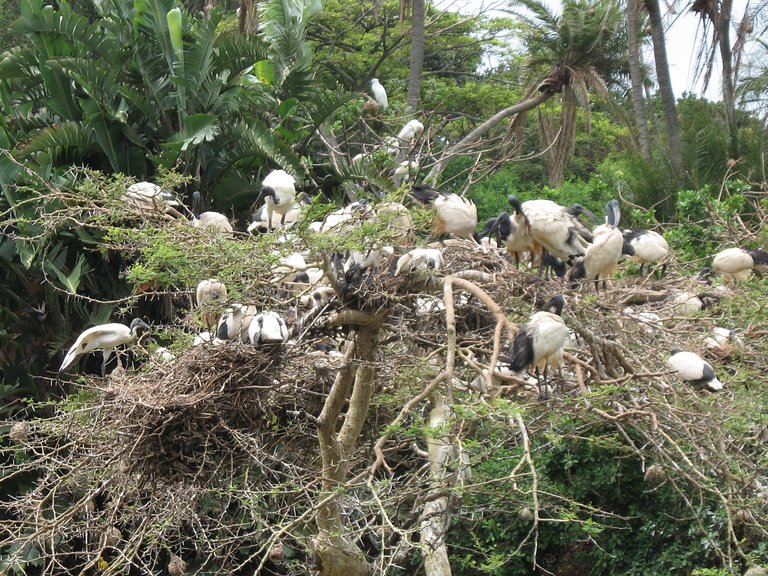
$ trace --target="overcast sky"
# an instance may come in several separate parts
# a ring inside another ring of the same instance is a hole
[[[697,94],[701,94],[701,83],[693,87],[694,71],[691,67],[691,62],[696,56],[697,37],[698,17],[686,11],[681,14],[667,17],[666,22],[669,26],[667,37],[667,53],[670,64],[670,70],[675,94],[678,98],[686,91]],[[463,13],[477,13],[481,11],[488,12],[492,14],[494,10],[507,5],[506,0],[434,0],[433,4],[440,10],[457,10]],[[721,100],[720,94],[719,71],[715,71],[713,77],[713,81],[706,95],[710,100]],[[733,21],[738,23],[742,17],[745,4],[745,0],[734,0]],[[652,58],[650,52],[646,58]]]

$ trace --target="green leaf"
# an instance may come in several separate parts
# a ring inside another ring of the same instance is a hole
[[[187,149],[190,144],[196,145],[206,141],[212,141],[220,132],[215,116],[208,114],[195,114],[188,117],[181,136],[184,142],[181,149],[183,151]]]
[[[281,102],[278,108],[279,117],[284,120],[288,118],[293,114],[296,109],[298,105],[298,98],[290,98],[282,102]]]

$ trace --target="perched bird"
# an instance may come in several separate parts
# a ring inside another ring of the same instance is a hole
[[[377,78],[373,78],[371,81],[371,91],[375,99],[382,111],[385,111],[388,107],[388,99],[386,91],[382,84],[381,84]]]
[[[495,235],[497,243],[503,244],[509,254],[515,258],[516,267],[519,267],[520,258],[521,254],[528,252],[533,254],[535,250],[535,245],[533,239],[526,229],[524,221],[513,222],[509,213],[503,211],[497,217],[489,219],[482,230],[477,234],[480,239],[490,236]]]
[[[728,248],[718,253],[714,256],[712,266],[715,271],[724,277],[727,281],[732,282],[742,281],[748,279],[754,267],[768,265],[768,252],[761,250],[748,250],[740,248]]]
[[[255,306],[249,305],[235,304],[226,309],[224,313],[221,317],[216,332],[216,338],[219,340],[238,340],[244,343],[248,342],[249,337],[248,333],[250,325],[253,319],[258,313]]]
[[[157,211],[170,214],[176,217],[181,217],[181,215],[176,209],[179,205],[178,201],[172,193],[151,182],[144,181],[131,184],[121,196],[123,201],[142,210]]]
[[[508,202],[518,216],[518,222],[524,222],[528,233],[540,247],[564,262],[571,263],[575,257],[583,256],[590,241],[582,236],[585,228],[571,212],[592,214],[578,204],[569,209],[549,200],[531,200],[521,203],[515,196],[509,195]]]
[[[672,354],[668,360],[668,364],[677,371],[678,375],[684,382],[689,383],[697,389],[705,389],[715,392],[723,389],[723,385],[717,378],[713,369],[710,364],[693,352],[673,350]]]
[[[663,277],[668,264],[665,260],[669,253],[669,245],[663,236],[655,231],[647,230],[625,230],[623,233],[624,241],[632,246],[634,253],[632,259],[640,263],[639,275],[643,275],[643,267],[647,264],[662,263],[661,273],[661,277]]]
[[[221,315],[220,310],[227,299],[227,290],[224,283],[216,279],[206,279],[199,282],[196,288],[196,300],[197,306],[202,310],[202,322],[205,329],[211,330],[216,326]]]
[[[417,248],[403,255],[398,259],[395,272],[395,277],[401,274],[412,275],[421,280],[425,279],[439,270],[444,263],[442,253],[439,249],[433,248]]]
[[[376,217],[374,210],[365,199],[353,202],[344,207],[327,214],[322,221],[318,221],[310,223],[309,228],[312,232],[325,233],[333,231],[337,233],[342,230],[347,226],[354,225],[362,221],[368,221]]]
[[[248,328],[248,341],[254,345],[282,344],[288,341],[290,333],[285,321],[279,314],[271,311],[264,311],[254,316]]]
[[[565,301],[564,295],[556,295],[546,302],[541,310],[532,315],[528,323],[521,327],[513,342],[509,364],[512,371],[517,373],[527,369],[534,368],[539,390],[539,399],[548,399],[547,373],[550,366],[559,367],[562,361],[565,344],[569,335],[569,330],[561,316]],[[540,370],[543,375],[543,387],[540,375]],[[548,312],[552,308],[554,312]]]
[[[448,234],[468,239],[473,239],[479,243],[479,239],[476,234],[477,222],[477,209],[473,202],[453,193],[446,193],[424,185],[412,186],[410,196],[424,204],[433,204],[435,215],[433,222],[433,234],[440,238]]]
[[[393,182],[397,187],[403,182],[409,182],[415,179],[419,172],[419,163],[415,160],[404,160],[398,164],[396,168],[390,172]]]
[[[412,119],[404,125],[398,133],[397,137],[401,147],[405,147],[408,148],[412,146],[414,142],[422,133],[424,129],[423,123],[416,119]]]
[[[272,224],[272,216],[275,212],[281,215],[280,225],[284,227],[287,213],[293,208],[296,200],[295,178],[283,170],[273,170],[262,180],[262,189],[256,201],[257,205],[263,199],[266,207],[267,222]]]
[[[202,197],[200,191],[193,191],[193,206],[192,210],[193,218],[192,223],[195,228],[212,228],[228,234],[233,234],[233,228],[227,217],[219,212],[210,211],[202,212]]]
[[[103,357],[101,375],[104,376],[106,371],[106,365],[113,351],[119,346],[130,343],[138,339],[144,332],[149,330],[149,326],[139,318],[134,318],[129,326],[119,323],[110,323],[94,326],[82,332],[67,352],[58,372],[64,371],[76,361],[79,356],[94,351],[102,351]]]
[[[606,205],[606,223],[593,230],[593,242],[586,247],[583,258],[578,259],[569,273],[569,279],[573,282],[582,279],[595,282],[595,289],[599,291],[599,283],[601,279],[605,290],[607,282],[617,270],[624,246],[624,238],[621,232],[617,227],[620,218],[619,201],[614,199]]]

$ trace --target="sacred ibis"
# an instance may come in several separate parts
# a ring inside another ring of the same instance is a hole
[[[539,399],[548,399],[548,387],[547,376],[549,367],[553,366],[559,369],[563,356],[565,344],[569,335],[569,330],[561,316],[565,301],[564,295],[555,295],[543,306],[541,310],[532,315],[527,324],[521,327],[514,339],[510,356],[509,366],[512,371],[517,373],[527,369],[534,368],[539,390]],[[543,377],[543,386],[540,374],[541,370]],[[548,310],[554,309],[554,313]]]
[[[672,350],[672,353],[668,360],[668,364],[676,371],[681,380],[694,386],[697,390],[704,389],[714,392],[722,390],[723,386],[722,382],[716,377],[714,370],[711,365],[695,353],[686,351]]]
[[[273,170],[262,180],[262,188],[260,193],[256,200],[257,205],[263,199],[266,207],[267,222],[272,224],[272,216],[275,212],[281,215],[280,225],[284,227],[287,213],[293,208],[296,200],[295,178],[283,170]]]
[[[384,87],[376,77],[371,80],[371,91],[375,99],[382,111],[385,111],[388,107],[388,100],[387,93]]]
[[[160,212],[170,214],[175,217],[181,217],[181,215],[176,209],[179,205],[178,201],[172,193],[151,182],[143,181],[131,184],[121,196],[121,200],[133,206],[143,210]]]
[[[410,192],[410,196],[424,204],[432,204],[434,209],[433,234],[440,239],[449,233],[465,239],[472,239],[480,243],[476,233],[477,223],[477,210],[474,203],[454,193],[446,193],[424,185],[415,185]]]
[[[573,282],[582,279],[595,282],[595,289],[599,292],[599,283],[601,279],[605,290],[608,279],[612,278],[617,269],[624,247],[624,238],[621,232],[617,227],[620,218],[619,201],[615,199],[606,204],[606,223],[593,230],[593,241],[585,249],[584,256],[575,263],[569,274],[569,279]]]
[[[216,338],[220,340],[226,340],[239,341],[244,343],[248,342],[248,332],[251,322],[258,312],[255,306],[249,305],[234,304],[226,309],[224,313],[221,317],[216,332]]]
[[[254,316],[248,328],[248,341],[255,346],[286,343],[290,337],[290,332],[284,319],[277,313],[270,311],[264,311]]]
[[[533,255],[535,251],[535,245],[533,239],[527,231],[524,221],[514,222],[509,214],[505,210],[496,217],[489,219],[486,223],[484,228],[478,234],[478,238],[484,238],[495,234],[497,242],[502,243],[510,255],[514,257],[516,266],[519,267],[520,257],[522,253],[529,252]]]
[[[198,283],[195,294],[196,296],[196,302],[202,313],[202,322],[204,327],[208,330],[213,329],[217,324],[221,314],[220,310],[227,299],[227,290],[224,283],[216,279],[204,279]]]
[[[576,224],[577,218],[566,208],[550,200],[541,199],[522,202],[511,194],[507,199],[517,215],[525,221],[529,234],[538,245],[564,262],[571,263],[575,257],[583,256],[590,242],[578,232],[584,228],[583,224]],[[576,211],[591,214],[587,209],[580,206]]]
[[[233,228],[227,217],[223,214],[213,211],[202,211],[202,197],[200,191],[193,191],[193,206],[192,210],[193,218],[192,223],[195,228],[211,228],[229,234],[233,234]]]
[[[668,264],[665,260],[669,253],[669,246],[663,235],[651,230],[625,230],[623,233],[624,241],[633,247],[634,253],[631,258],[640,263],[639,275],[643,275],[643,267],[647,264],[662,263],[660,276],[663,277]]]
[[[748,250],[740,248],[728,248],[718,253],[714,256],[712,266],[716,272],[724,277],[727,281],[732,282],[743,281],[749,278],[754,267],[768,265],[768,252],[761,250]]]
[[[397,137],[402,146],[411,147],[416,139],[420,136],[424,129],[423,123],[416,119],[412,119],[404,125],[398,133]]]
[[[394,276],[402,274],[411,275],[420,280],[425,280],[440,269],[444,264],[442,253],[439,249],[433,248],[417,248],[403,255],[398,259]]]
[[[120,346],[130,343],[140,338],[143,333],[149,330],[149,326],[139,318],[134,318],[129,326],[119,323],[110,323],[94,326],[81,333],[66,354],[58,372],[62,372],[72,365],[81,355],[94,351],[102,351],[103,357],[101,372],[103,378],[106,372],[106,365],[113,351]]]

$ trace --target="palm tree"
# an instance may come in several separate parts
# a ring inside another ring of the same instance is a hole
[[[514,3],[526,12],[511,12],[523,21],[522,36],[526,49],[525,71],[527,87],[523,101],[500,111],[474,129],[444,152],[443,159],[468,150],[506,118],[513,117],[508,132],[508,140],[514,135],[522,135],[527,121],[527,113],[558,94],[562,94],[560,118],[556,120],[551,114],[539,113],[539,128],[547,154],[550,182],[556,187],[563,182],[566,165],[573,153],[578,108],[582,106],[588,125],[590,93],[594,92],[603,97],[609,105],[613,102],[609,88],[622,86],[628,74],[626,63],[626,37],[624,33],[620,6],[614,0],[592,4],[584,0],[564,0],[561,15],[557,15],[545,0],[519,0]],[[439,160],[424,180],[435,183],[445,166],[445,160]]]
[[[425,0],[413,0],[411,22],[411,44],[410,53],[407,98],[407,105],[411,113],[415,114],[420,105],[420,93],[422,81],[422,76],[424,60],[425,40]],[[401,20],[404,15],[404,6],[407,2],[401,0]]]
[[[672,86],[667,57],[663,22],[658,0],[645,0],[645,4],[648,14],[654,50],[654,58],[657,78],[663,113],[665,120],[670,159],[673,170],[679,184],[684,182],[685,175],[683,163],[682,147],[678,122],[674,92]],[[674,199],[669,197],[668,202],[674,204]]]
[[[633,106],[635,114],[636,126],[641,154],[646,161],[651,159],[651,148],[644,99],[644,77],[642,63],[641,32],[640,0],[627,0],[627,26],[628,60],[632,92]]]

